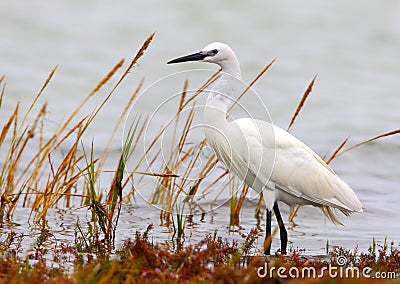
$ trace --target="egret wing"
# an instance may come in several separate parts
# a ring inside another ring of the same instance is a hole
[[[334,172],[318,155],[302,142],[289,133],[278,127],[274,126],[275,138],[276,160],[272,177],[273,181],[282,188],[292,192],[297,192],[301,197],[311,202],[326,206],[331,206],[343,210],[362,212],[362,206],[354,192],[346,183],[337,176]]]
[[[260,183],[267,185],[272,183],[277,188],[287,194],[282,194],[282,200],[289,204],[297,202],[322,206],[330,206],[345,211],[354,211],[361,212],[362,208],[361,204],[352,189],[334,173],[334,172],[318,155],[302,142],[289,133],[278,127],[264,121],[243,118],[235,121],[247,138],[248,148],[252,150],[248,154],[249,159],[247,162],[249,170],[256,176]],[[272,157],[274,162],[271,169],[271,161]]]

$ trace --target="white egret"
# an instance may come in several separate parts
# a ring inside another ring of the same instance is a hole
[[[208,45],[201,51],[169,61],[168,64],[190,61],[198,61],[214,63],[221,67],[222,71],[207,99],[204,116],[205,124],[205,135],[208,143],[213,149],[221,162],[250,187],[257,191],[262,192],[267,209],[266,224],[266,239],[271,237],[271,221],[272,211],[274,211],[280,231],[281,247],[281,253],[285,254],[287,246],[287,233],[276,201],[282,201],[289,205],[311,205],[321,208],[326,217],[336,224],[341,224],[335,213],[336,209],[347,215],[353,212],[363,212],[362,205],[353,190],[342,180],[335,173],[318,155],[302,142],[284,130],[270,123],[250,118],[242,118],[231,121],[227,121],[227,112],[229,104],[232,100],[230,98],[235,90],[233,86],[234,80],[240,80],[241,76],[240,67],[236,56],[230,47],[223,43],[216,42]],[[265,250],[265,254],[270,254],[270,241]]]

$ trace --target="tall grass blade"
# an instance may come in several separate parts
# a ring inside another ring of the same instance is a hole
[[[300,111],[304,105],[305,102],[309,95],[312,91],[313,86],[317,77],[317,75],[315,75],[312,80],[308,86],[299,103],[293,116],[288,127],[288,132],[292,132],[291,131],[294,125],[294,123],[300,112]]]
[[[343,154],[360,146],[374,141],[378,139],[390,136],[397,134],[400,134],[400,129],[396,129],[398,130],[395,130],[381,134],[364,141],[350,147],[349,147],[338,153],[337,154],[335,157],[337,157]]]
[[[336,149],[333,153],[329,158],[325,160],[326,164],[328,164],[337,156],[339,152],[345,145],[348,142],[349,138],[348,136]]]
[[[6,84],[4,84],[1,90],[0,95],[0,108],[1,108],[3,100],[3,99],[5,92]],[[0,84],[1,84],[4,78],[4,74],[1,78],[0,76]]]
[[[251,89],[254,84],[258,81],[258,79],[262,77],[265,72],[269,69],[276,60],[276,58],[270,62],[262,69],[252,81],[239,96],[228,109],[227,114],[228,115],[239,100],[247,93],[249,89]]]
[[[118,222],[121,208],[122,200],[122,189],[123,191],[122,183],[127,161],[131,153],[131,151],[136,132],[139,126],[140,117],[134,120],[134,122],[129,129],[128,134],[124,143],[122,151],[120,157],[117,169],[114,176],[111,187],[107,197],[107,202],[108,206],[107,211],[107,217],[108,221],[106,239],[109,243],[109,248],[114,248],[115,242],[115,231],[117,227]],[[118,208],[116,217],[114,223],[114,215],[117,204],[118,204]]]

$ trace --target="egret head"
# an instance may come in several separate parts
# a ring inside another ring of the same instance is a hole
[[[178,63],[190,61],[197,61],[215,63],[219,65],[222,65],[224,61],[236,61],[235,55],[230,47],[226,44],[218,42],[215,42],[208,45],[198,52],[188,55],[174,59],[166,63],[169,64]]]

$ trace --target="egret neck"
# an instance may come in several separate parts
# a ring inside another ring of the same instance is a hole
[[[233,102],[232,97],[240,90],[236,90],[235,86],[238,86],[237,81],[241,79],[241,75],[239,63],[235,55],[233,54],[229,58],[223,61],[217,63],[222,69],[222,70],[207,98],[206,106],[204,112],[204,121],[207,127],[215,127],[219,130],[221,126],[226,126],[228,122],[226,118],[229,105]],[[206,136],[208,136],[207,131],[206,132]]]

